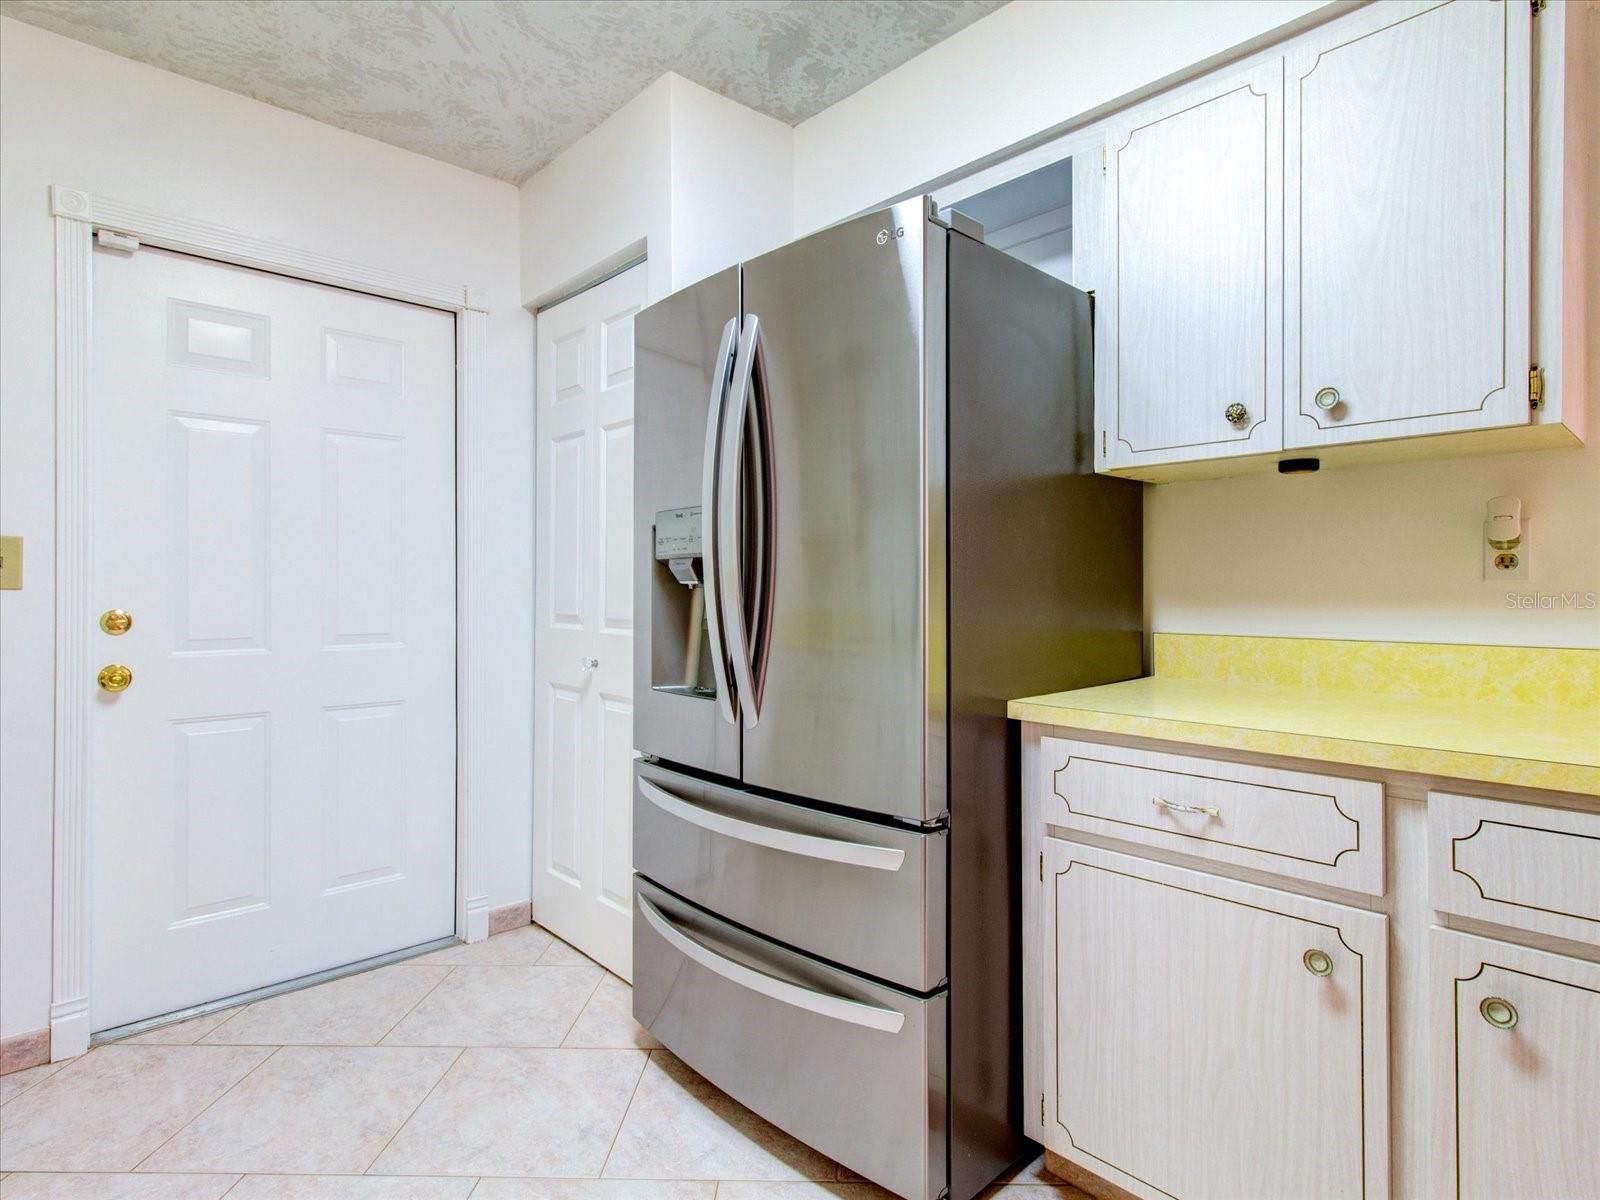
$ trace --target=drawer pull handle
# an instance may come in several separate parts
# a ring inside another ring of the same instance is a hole
[[[1319,977],[1328,977],[1333,973],[1334,965],[1331,956],[1322,950],[1313,948],[1306,950],[1302,957],[1303,964],[1310,973]]]
[[[1153,797],[1152,802],[1157,808],[1169,811],[1181,813],[1203,815],[1220,820],[1220,809],[1213,806],[1193,805],[1171,802],[1159,797]]]
[[[1486,998],[1480,1003],[1479,1010],[1486,1022],[1498,1029],[1511,1030],[1517,1025],[1519,1018],[1518,1010],[1509,1000],[1499,997],[1491,996]]]
[[[865,868],[898,871],[905,860],[905,851],[900,849],[800,833],[743,820],[696,805],[641,777],[638,782],[641,795],[664,812],[710,832],[779,851]]]
[[[642,915],[658,935],[681,954],[730,982],[785,1004],[832,1019],[897,1034],[904,1025],[905,1015],[898,1011],[801,986],[756,969],[718,953],[679,929],[647,899],[636,893],[636,900]]]

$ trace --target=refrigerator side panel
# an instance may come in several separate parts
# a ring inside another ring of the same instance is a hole
[[[1006,719],[1006,702],[1015,697],[1136,677],[1142,668],[1142,484],[1094,474],[1091,335],[1088,296],[983,244],[953,233],[949,239],[949,692],[951,1160],[950,1200],[969,1200],[1022,1152],[1021,1087],[1019,788],[1016,728]]]
[[[733,267],[641,310],[635,321],[635,395],[636,445],[634,478],[635,748],[644,754],[732,778],[739,776],[739,729],[720,714],[705,615],[705,590],[684,581],[705,578],[698,550],[708,415],[714,407],[713,394],[729,364],[717,361],[728,324],[737,320],[739,300],[739,270]],[[657,555],[656,522],[662,513],[667,534],[686,550],[678,560]]]
[[[942,814],[942,802],[931,812],[924,790],[925,744],[928,719],[926,620],[927,553],[924,400],[924,222],[920,200],[850,221],[743,264],[744,323],[759,322],[772,450],[771,519],[773,563],[764,691],[753,723],[744,729],[743,770],[747,786],[919,822]]]

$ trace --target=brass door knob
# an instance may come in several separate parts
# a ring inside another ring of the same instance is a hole
[[[1501,1030],[1510,1030],[1517,1025],[1519,1018],[1518,1010],[1510,1001],[1500,997],[1491,996],[1484,999],[1479,1005],[1480,1013],[1489,1024]]]
[[[1325,978],[1333,973],[1333,961],[1330,955],[1319,949],[1312,948],[1306,951],[1302,958],[1305,968],[1314,975]]]
[[[1236,428],[1243,427],[1248,420],[1248,411],[1243,404],[1235,402],[1228,405],[1224,414],[1226,420]]]
[[[100,627],[107,635],[120,636],[131,629],[133,622],[131,615],[123,609],[111,609],[103,613],[99,620]]]
[[[114,693],[124,691],[130,686],[133,679],[133,674],[130,668],[121,664],[109,664],[100,670],[97,677],[98,685],[104,690]]]

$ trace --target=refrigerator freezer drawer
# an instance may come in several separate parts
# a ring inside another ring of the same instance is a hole
[[[729,919],[828,960],[917,991],[932,991],[946,979],[946,833],[901,829],[824,812],[712,783],[641,761],[635,767],[634,822],[635,869],[682,896]]]
[[[822,964],[728,924],[635,876],[633,1015],[675,1054],[737,1100],[802,1141],[871,1180],[911,1200],[934,1200],[946,1185],[946,996],[918,997]]]

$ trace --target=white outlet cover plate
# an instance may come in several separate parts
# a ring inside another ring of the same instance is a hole
[[[1496,583],[1507,581],[1526,581],[1529,577],[1529,560],[1531,552],[1531,521],[1523,519],[1520,543],[1516,550],[1517,566],[1508,569],[1495,566],[1495,559],[1501,553],[1488,542],[1489,522],[1484,522],[1482,539],[1483,559],[1483,578],[1485,582]]]

